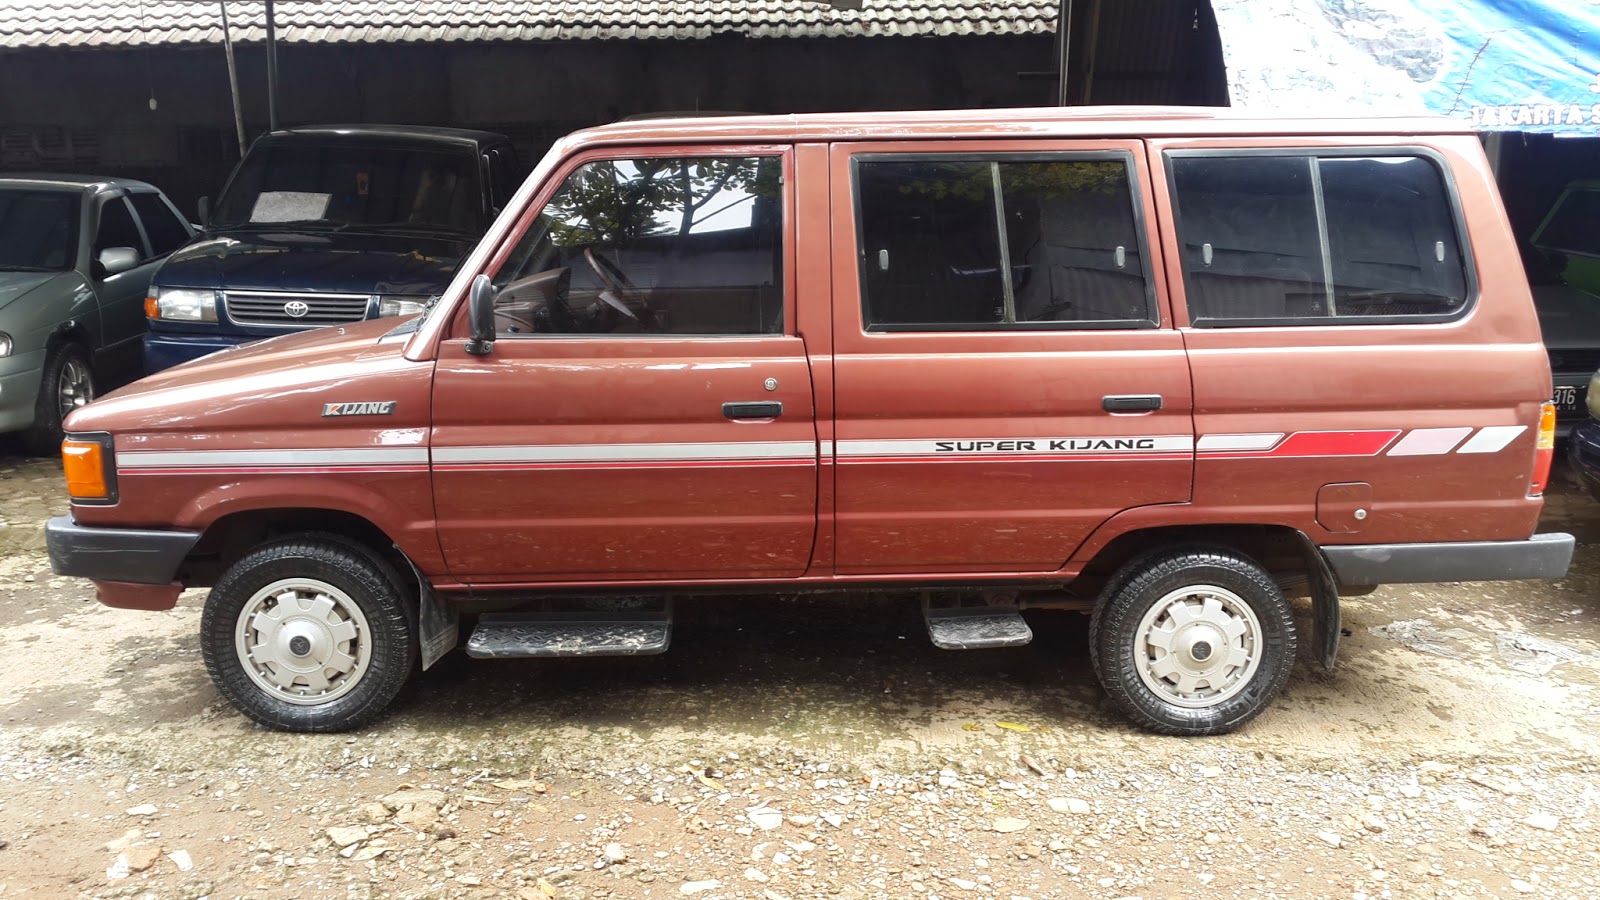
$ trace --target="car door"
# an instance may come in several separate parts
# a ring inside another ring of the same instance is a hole
[[[463,319],[439,349],[434,392],[433,473],[440,541],[452,574],[468,583],[557,582],[795,577],[806,570],[815,538],[818,458],[814,405],[806,348],[795,326],[793,243],[784,226],[791,195],[790,151],[782,147],[697,147],[684,149],[614,150],[571,161],[551,180],[488,269],[496,287],[496,340],[487,356],[469,353]]]
[[[1172,328],[1161,283],[1153,277],[1146,223],[1153,221],[1141,144],[1136,141],[988,141],[836,144],[831,151],[834,236],[836,570],[841,574],[1050,572],[1058,570],[1093,528],[1125,508],[1189,500],[1193,462],[1190,380],[1181,336]]]
[[[143,304],[149,283],[159,262],[153,256],[145,236],[126,197],[120,194],[99,198],[91,257],[91,275],[99,305],[102,329],[100,355],[118,357],[130,347],[135,348],[146,328]],[[101,252],[113,248],[130,248],[136,251],[140,262],[133,268],[109,274],[99,263]]]

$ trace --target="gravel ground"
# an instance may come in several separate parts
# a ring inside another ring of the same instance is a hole
[[[1030,612],[1037,639],[1019,650],[949,653],[929,647],[914,603],[904,598],[714,600],[682,605],[671,654],[646,659],[488,662],[452,658],[420,678],[392,716],[358,735],[298,736],[256,730],[222,702],[205,677],[196,641],[201,591],[167,614],[117,611],[95,605],[89,585],[50,575],[38,525],[64,504],[56,465],[0,455],[0,852],[0,896],[167,897],[863,898],[1590,897],[1600,895],[1600,677],[1600,505],[1566,488],[1550,497],[1546,528],[1574,530],[1582,543],[1572,576],[1558,583],[1395,587],[1347,601],[1342,667],[1331,676],[1302,665],[1275,708],[1235,735],[1199,740],[1156,738],[1132,730],[1106,706],[1088,667],[1083,616]]]

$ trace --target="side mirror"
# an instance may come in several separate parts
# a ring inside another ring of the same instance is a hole
[[[208,196],[202,196],[198,199],[197,206],[197,211],[199,220],[198,224],[202,230],[209,228],[210,220],[210,204]]]
[[[478,274],[472,282],[468,300],[469,339],[464,348],[470,355],[483,356],[491,352],[496,334],[494,316],[494,307],[497,291],[486,274]]]
[[[138,251],[129,247],[110,247],[102,250],[99,254],[97,260],[100,269],[106,277],[133,269],[139,264],[139,258]]]

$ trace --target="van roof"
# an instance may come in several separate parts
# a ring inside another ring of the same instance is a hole
[[[618,122],[576,132],[572,139],[578,144],[670,139],[692,142],[731,140],[800,140],[1031,137],[1137,137],[1325,135],[1424,135],[1473,133],[1467,123],[1455,119],[1404,117],[1316,118],[1212,107],[1142,106],[1088,106],[1032,108],[665,118]]]

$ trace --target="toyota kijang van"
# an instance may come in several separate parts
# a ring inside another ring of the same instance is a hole
[[[412,319],[352,323],[250,344],[147,378],[72,413],[62,448],[72,509],[47,527],[54,571],[95,580],[104,605],[168,610],[185,587],[208,587],[199,643],[217,689],[251,719],[273,728],[319,732],[361,726],[386,708],[409,677],[458,643],[475,658],[653,654],[669,645],[674,599],[716,591],[893,590],[921,593],[930,641],[954,650],[1028,643],[1027,608],[1089,611],[1092,663],[1107,694],[1138,726],[1172,735],[1226,732],[1263,711],[1284,685],[1298,651],[1332,666],[1340,634],[1339,597],[1391,583],[1562,577],[1570,564],[1572,536],[1535,533],[1552,455],[1551,375],[1520,258],[1477,138],[1437,120],[1294,121],[1190,109],[1052,109],[655,120],[585,130],[558,142],[508,204],[433,307]],[[1310,598],[1298,620],[1286,597]]]

